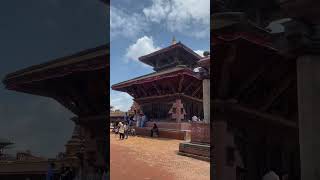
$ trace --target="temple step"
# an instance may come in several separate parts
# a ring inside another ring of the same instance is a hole
[[[154,123],[156,123],[159,129],[160,128],[168,129],[185,130],[190,130],[191,128],[191,127],[190,123],[184,122],[179,123],[173,122],[154,122],[150,121],[145,123],[145,127],[153,127]]]
[[[173,129],[159,128],[159,137],[162,138],[174,139],[181,140],[189,140],[190,138],[190,131],[187,130],[185,131]],[[151,133],[151,127],[145,127],[141,128],[139,127],[135,127],[136,134],[142,136],[146,136],[150,137]]]
[[[187,142],[183,142],[185,143],[180,143],[179,148],[179,154],[182,155],[192,157],[198,159],[204,160],[206,161],[210,161],[210,144],[202,144]]]

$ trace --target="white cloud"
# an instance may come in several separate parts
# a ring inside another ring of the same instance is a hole
[[[152,37],[144,36],[140,38],[136,41],[136,42],[128,47],[127,51],[125,56],[127,60],[132,60],[136,61],[141,56],[146,55],[160,49],[160,47],[155,46]]]
[[[202,50],[195,50],[194,52],[203,57],[203,55],[204,51]]]
[[[149,21],[156,23],[165,23],[168,29],[172,32],[178,32],[193,36],[198,38],[209,37],[210,31],[210,0],[152,0],[153,4],[149,7],[143,9],[143,13]]]
[[[136,13],[129,14],[122,10],[115,7],[111,6],[110,11],[110,24],[111,36],[112,38],[121,35],[121,36],[130,37],[135,37],[142,32],[148,29],[148,25],[147,24],[144,16],[140,14]]]
[[[114,109],[120,109],[122,111],[128,111],[130,108],[133,102],[132,98],[129,94],[122,92],[113,91],[110,95],[110,105],[114,107]]]

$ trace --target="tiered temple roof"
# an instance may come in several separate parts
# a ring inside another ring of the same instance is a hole
[[[188,67],[192,68],[196,67],[197,61],[202,58],[196,53],[192,50],[180,42],[171,45],[167,47],[149,54],[141,57],[138,59],[142,62],[153,67],[155,71],[158,71],[174,67],[178,65],[185,65]]]

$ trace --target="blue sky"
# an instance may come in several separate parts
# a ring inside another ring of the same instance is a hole
[[[205,51],[210,49],[210,0],[141,0],[137,1],[123,0],[111,0],[110,15],[110,36],[111,40],[110,85],[136,77],[153,72],[151,67],[144,64],[138,61],[138,57],[152,52],[170,45],[174,35],[176,40],[181,42],[200,54]],[[110,89],[110,100],[112,106],[123,111],[127,111],[130,107],[132,103],[132,97],[125,93],[114,91]]]

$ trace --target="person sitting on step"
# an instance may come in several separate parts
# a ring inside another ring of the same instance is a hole
[[[154,123],[153,128],[151,130],[151,136],[152,138],[155,133],[157,138],[159,135],[159,131],[157,126],[156,123]]]

